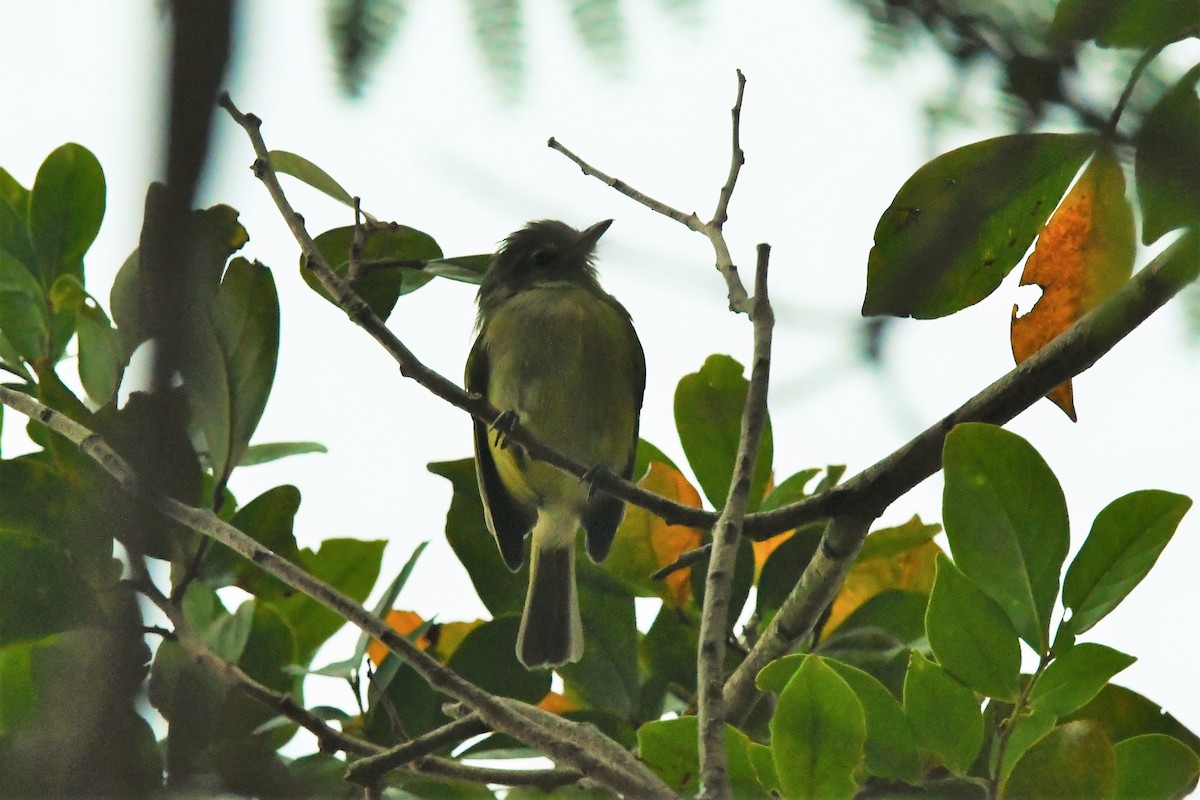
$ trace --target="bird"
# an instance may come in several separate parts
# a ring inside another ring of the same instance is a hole
[[[529,583],[516,645],[516,656],[527,669],[554,668],[580,660],[584,643],[575,576],[576,533],[582,525],[588,556],[596,563],[606,558],[626,509],[621,499],[592,489],[590,483],[533,458],[504,435],[517,422],[547,444],[574,459],[630,480],[635,464],[646,373],[644,352],[628,311],[600,286],[594,264],[596,244],[613,220],[604,220],[580,231],[558,220],[537,220],[507,236],[491,261],[478,290],[477,336],[467,359],[465,382],[467,392],[485,397],[502,415],[490,425],[478,419],[473,420],[476,474],[486,522],[506,565],[515,572],[524,564],[524,537],[531,536]]]

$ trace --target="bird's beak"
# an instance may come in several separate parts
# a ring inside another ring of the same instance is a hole
[[[593,250],[601,236],[605,233],[612,223],[613,219],[608,219],[597,223],[582,231],[579,236],[578,245],[580,249],[583,253],[589,253]]]

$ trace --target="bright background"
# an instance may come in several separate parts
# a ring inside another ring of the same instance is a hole
[[[485,252],[528,219],[559,218],[579,227],[610,217],[617,220],[600,246],[601,279],[631,311],[646,350],[649,374],[641,433],[684,464],[672,420],[676,381],[719,351],[749,362],[750,325],[729,313],[708,242],[590,179],[544,144],[551,134],[599,168],[680,209],[710,216],[729,164],[729,118],[738,67],[748,75],[742,135],[747,156],[726,232],[747,283],[757,241],[772,243],[772,294],[778,317],[771,396],[778,479],[809,466],[843,463],[854,473],[874,463],[1012,367],[1007,325],[1014,301],[1026,309],[1038,290],[1016,288],[1017,272],[990,299],[946,320],[896,325],[881,368],[866,368],[857,356],[856,326],[875,223],[905,178],[936,153],[1005,130],[990,101],[976,105],[974,122],[929,141],[920,105],[948,81],[940,54],[919,51],[890,72],[869,65],[868,26],[860,13],[838,2],[705,2],[690,25],[653,3],[623,2],[628,38],[624,75],[614,80],[580,46],[561,1],[524,0],[527,81],[520,101],[504,102],[483,65],[465,3],[413,0],[404,28],[359,102],[346,100],[336,89],[320,5],[283,0],[244,1],[230,90],[237,105],[262,117],[268,146],[300,153],[325,168],[381,219],[393,219],[433,234],[448,255]],[[248,166],[254,158],[241,130],[221,114],[201,204],[226,203],[240,210],[252,240],[242,253],[274,267],[282,308],[282,344],[274,391],[255,441],[318,440],[331,451],[237,471],[231,486],[242,504],[273,485],[291,481],[304,492],[296,533],[302,547],[336,535],[390,540],[380,584],[385,586],[420,541],[433,541],[397,604],[446,621],[485,614],[442,533],[450,486],[423,465],[470,455],[470,421],[401,375],[381,349],[299,280],[297,247]],[[159,175],[166,20],[158,2],[0,1],[0,164],[29,187],[44,156],[64,141],[77,141],[96,153],[109,181],[107,217],[87,260],[88,288],[101,299],[138,237],[146,185]],[[1178,307],[1162,310],[1075,383],[1078,425],[1042,401],[1010,425],[1041,452],[1064,485],[1077,548],[1100,508],[1130,490],[1158,487],[1200,498],[1200,364]],[[1200,605],[1200,513],[1193,509],[1147,581],[1086,637],[1140,657],[1117,681],[1159,702],[1193,730],[1200,730],[1196,615]],[[398,304],[389,324],[426,364],[458,380],[472,337],[474,289],[437,280]],[[353,222],[350,210],[285,178],[286,187],[313,233]],[[878,524],[940,519],[941,477],[932,478],[893,505]],[[2,436],[6,456],[30,446],[11,414]]]

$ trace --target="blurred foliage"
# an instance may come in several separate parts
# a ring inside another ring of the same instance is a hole
[[[329,0],[326,7],[327,29],[335,57],[337,77],[343,91],[350,96],[362,95],[375,64],[402,34],[402,25],[408,10],[416,0]],[[521,0],[465,0],[476,44],[490,78],[499,94],[506,101],[515,101],[522,95],[527,75],[526,53],[530,45],[524,23],[525,7]],[[622,75],[628,59],[627,34],[620,0],[561,0],[577,40],[596,65],[605,73],[614,76]],[[685,24],[695,24],[706,0],[659,0],[658,5],[665,13]]]
[[[983,104],[972,89],[980,83],[1000,91],[998,106],[1007,127],[1016,132],[1036,129],[1055,112],[1066,112],[1080,129],[1101,129],[1107,123],[1110,108],[1140,54],[1134,50],[1101,50],[1087,41],[1055,39],[1051,31],[1058,3],[1053,0],[847,0],[870,19],[874,58],[881,67],[892,68],[927,46],[942,52],[949,66],[949,84],[940,94],[929,98],[926,108],[932,138],[944,127],[977,120]],[[1136,88],[1124,117],[1127,128],[1133,128],[1173,78],[1169,68],[1153,66]]]

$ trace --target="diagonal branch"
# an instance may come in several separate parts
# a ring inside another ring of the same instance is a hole
[[[591,727],[562,719],[527,704],[492,695],[441,664],[351,598],[250,538],[206,509],[188,506],[158,492],[140,478],[128,463],[98,435],[59,412],[22,393],[0,385],[0,402],[35,420],[72,441],[118,483],[119,487],[161,514],[228,547],[294,589],[319,602],[379,641],[408,664],[436,690],[470,707],[492,729],[510,735],[557,762],[565,764],[616,792],[641,798],[676,798],[669,788],[629,752]]]
[[[729,493],[714,532],[703,606],[697,664],[699,691],[698,723],[699,727],[699,754],[703,800],[716,800],[730,797],[730,791],[724,732],[725,718],[723,695],[726,635],[730,625],[729,604],[737,552],[766,416],[774,317],[766,288],[770,246],[760,243],[758,250],[755,286],[751,315],[754,334],[753,361],[749,388],[743,411],[739,444]]]

